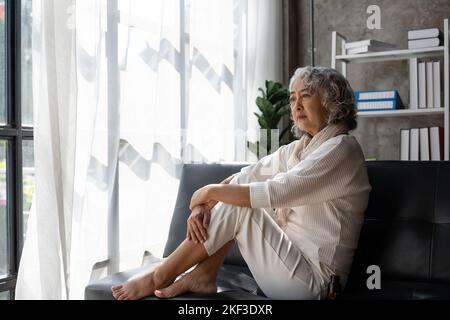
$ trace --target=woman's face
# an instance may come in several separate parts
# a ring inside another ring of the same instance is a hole
[[[299,129],[308,133],[313,136],[320,131],[326,121],[327,115],[326,109],[322,104],[319,95],[313,95],[305,88],[302,80],[298,79],[293,83],[293,91],[290,92],[290,101],[291,115],[293,120]]]

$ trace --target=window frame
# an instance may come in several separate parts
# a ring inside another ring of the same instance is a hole
[[[22,144],[23,140],[33,140],[33,127],[22,127],[21,96],[21,21],[22,0],[5,0],[5,54],[6,60],[5,69],[6,73],[5,78],[5,85],[6,125],[0,125],[0,139],[7,141],[6,163],[7,163],[6,177],[7,203],[7,225],[8,231],[7,240],[9,253],[8,268],[8,277],[0,279],[0,291],[10,291],[10,299],[14,299],[15,294],[14,290],[19,266],[23,243],[23,181]]]

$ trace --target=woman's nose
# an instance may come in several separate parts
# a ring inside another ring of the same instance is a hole
[[[297,99],[295,102],[295,105],[294,105],[296,109],[301,110],[299,109],[303,109],[303,107],[301,99]]]

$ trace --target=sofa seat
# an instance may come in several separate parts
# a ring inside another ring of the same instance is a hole
[[[445,161],[366,161],[370,183],[372,188],[357,248],[347,284],[338,299],[368,299],[387,300],[450,299],[450,257],[448,249],[450,245],[450,161]],[[193,193],[199,188],[210,183],[216,183],[237,172],[247,164],[184,164],[177,198],[163,257],[169,256],[186,237],[186,222],[190,214],[189,205]],[[262,295],[251,275],[246,263],[235,245],[226,256],[217,280],[219,293],[211,295],[182,295],[186,299],[263,299]],[[113,299],[110,290],[111,285],[124,281],[140,270],[124,272],[90,284],[86,289],[86,299]],[[369,266],[378,266],[380,271],[381,289],[369,290],[366,285],[369,276],[366,272]]]
[[[219,271],[217,277],[217,282],[218,289],[216,294],[196,294],[192,293],[184,294],[178,297],[172,298],[180,300],[255,300],[266,299],[256,283],[247,267],[235,265],[223,265]],[[114,274],[99,280],[91,282],[85,289],[85,299],[90,300],[112,300],[114,299],[111,293],[111,287],[124,282],[134,276],[153,269],[160,263],[162,259],[151,256],[145,266],[138,268]],[[154,300],[159,298],[152,296],[143,300]]]
[[[382,280],[382,286],[380,290],[375,289],[371,290],[362,287],[357,289],[347,289],[344,294],[340,296],[339,300],[378,300],[382,299],[389,300],[450,300],[450,285],[446,284],[422,282],[406,281]]]

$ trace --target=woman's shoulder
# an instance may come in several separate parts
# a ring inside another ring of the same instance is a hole
[[[288,150],[288,152],[293,150],[295,147],[295,145],[300,141],[297,139],[293,141],[288,144],[287,144],[281,147],[284,147],[287,152]]]
[[[362,149],[356,138],[352,135],[346,134],[342,134],[331,138],[322,143],[319,147],[310,154],[307,158],[319,158],[323,156],[333,149],[338,149],[340,153],[350,154],[357,155],[362,155]],[[288,158],[294,150],[297,143],[299,143],[299,140],[294,140],[294,141],[286,145],[281,146],[279,149],[282,154],[287,158]]]
[[[344,147],[346,146],[349,147],[353,147],[360,146],[357,140],[353,135],[345,134],[340,134],[325,141],[323,145],[329,145],[331,146],[336,145],[340,145]]]
[[[354,136],[346,134],[342,134],[331,138],[326,141],[318,148],[312,153],[314,158],[324,156],[328,154],[334,154],[334,151],[330,153],[330,151],[334,150],[338,153],[346,156],[343,157],[352,156],[352,158],[357,157],[363,157],[362,149],[356,138]]]
[[[297,143],[299,143],[299,140],[295,140],[287,144],[280,147],[279,149],[280,151],[286,159],[288,159],[294,150]]]

